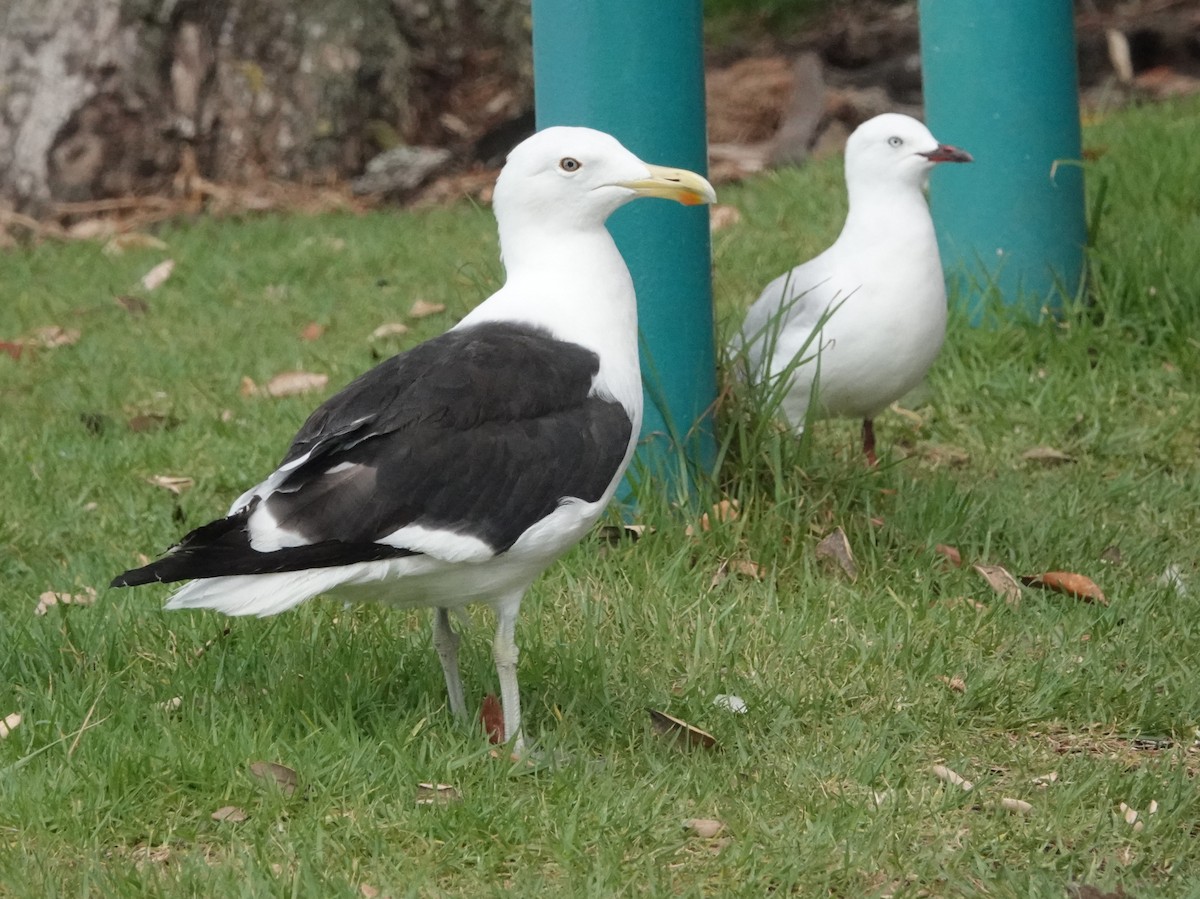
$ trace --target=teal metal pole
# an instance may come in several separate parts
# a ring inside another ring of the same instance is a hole
[[[973,153],[974,166],[939,166],[931,178],[931,206],[952,296],[965,303],[972,323],[980,324],[996,295],[1014,316],[1036,318],[1044,311],[1059,313],[1064,298],[1074,298],[1081,284],[1086,237],[1075,39],[1071,0],[1005,0],[991,3],[974,0],[920,0],[919,12],[926,120],[935,135]]]
[[[609,132],[645,161],[706,173],[707,165],[701,0],[532,0],[534,80],[537,126],[582,125]],[[621,209],[610,218],[609,227],[631,271],[638,297],[645,407],[642,441],[630,473],[635,480],[661,484],[673,500],[687,491],[696,475],[709,472],[716,455],[709,412],[716,395],[716,380],[708,216],[705,208],[686,208],[670,202],[641,201]],[[628,483],[621,496],[629,497]]]

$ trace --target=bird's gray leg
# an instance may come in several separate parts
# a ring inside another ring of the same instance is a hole
[[[449,618],[449,610],[445,608],[437,608],[434,615],[433,626],[433,643],[442,667],[447,688],[450,708],[456,719],[466,722],[467,716],[463,688],[458,665],[458,648],[461,637],[452,629]]]
[[[876,451],[875,435],[873,425],[873,420],[869,418],[864,418],[862,427],[863,448],[869,467],[876,467],[878,463]]]
[[[517,673],[519,651],[515,641],[515,626],[521,600],[521,593],[501,604],[496,605],[497,626],[493,643],[493,655],[500,686],[505,738],[511,742],[512,754],[520,756],[524,749],[524,738],[521,729],[521,712]]]

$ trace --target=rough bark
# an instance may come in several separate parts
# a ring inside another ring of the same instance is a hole
[[[357,175],[375,154],[406,143],[468,148],[530,107],[532,92],[528,44],[528,0],[190,0],[8,0],[0,17],[0,199],[22,210],[44,212],[56,203],[182,189],[194,176],[234,183],[265,177],[312,181]]]

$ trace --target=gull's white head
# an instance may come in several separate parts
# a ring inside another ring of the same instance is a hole
[[[691,206],[715,202],[715,193],[707,180],[691,171],[653,166],[640,160],[611,135],[588,128],[559,126],[542,130],[513,148],[497,181],[494,196],[494,211],[501,228],[519,222],[537,223],[548,229],[600,227],[610,214],[626,202],[639,197],[663,197]]]
[[[872,185],[869,189],[879,190],[883,185],[923,187],[933,166],[941,162],[971,162],[972,158],[969,153],[955,147],[939,143],[924,124],[909,116],[888,112],[860,124],[847,141],[845,156],[846,181],[852,191]]]

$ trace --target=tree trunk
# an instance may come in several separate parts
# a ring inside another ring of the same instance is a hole
[[[266,178],[322,180],[355,176],[376,153],[407,142],[449,146],[466,162],[477,142],[532,107],[532,85],[528,40],[528,0],[268,0],[7,0],[7,12],[0,14],[0,198],[22,210],[45,214],[58,202],[170,191],[180,176],[198,175],[224,183]]]

